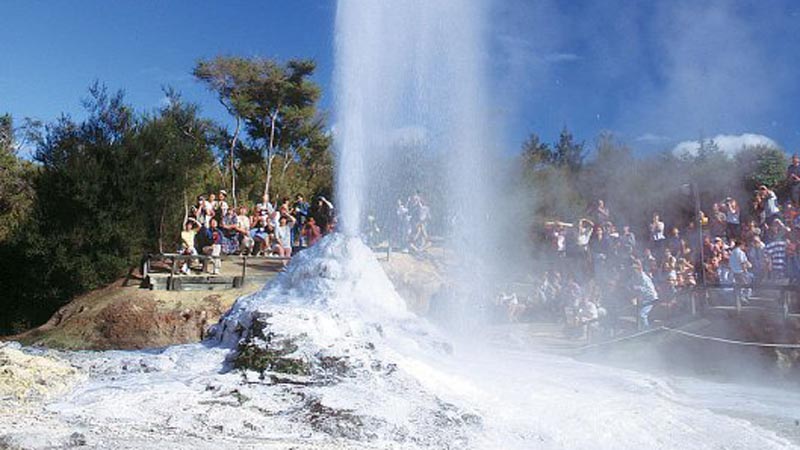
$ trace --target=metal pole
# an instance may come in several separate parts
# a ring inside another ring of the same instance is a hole
[[[695,210],[698,232],[698,243],[700,255],[700,274],[701,282],[704,288],[707,288],[706,282],[704,262],[705,259],[704,254],[703,227],[701,213],[701,209],[698,187],[696,183],[692,183],[691,186],[693,192],[695,204]]]

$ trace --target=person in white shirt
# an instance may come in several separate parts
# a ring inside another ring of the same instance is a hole
[[[250,231],[251,225],[247,207],[239,207],[239,214],[237,217],[237,230],[239,234],[240,247],[240,251],[248,255],[251,253],[254,246],[254,240],[250,235]]]
[[[296,220],[290,215],[282,215],[279,220],[278,225],[275,229],[275,243],[273,246],[273,251],[278,254],[278,256],[285,258],[291,258],[292,252],[291,230],[294,225]],[[284,266],[288,263],[285,259],[282,262]]]
[[[733,276],[733,280],[736,287],[736,292],[745,303],[751,292],[750,288],[741,288],[741,286],[747,285],[752,281],[752,277],[748,271],[751,266],[746,253],[740,240],[734,240],[734,247],[729,256],[729,266]]]

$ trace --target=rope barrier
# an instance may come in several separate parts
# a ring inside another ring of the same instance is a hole
[[[633,339],[649,334],[659,331],[663,331],[661,327],[657,327],[638,332],[631,335],[625,336],[618,338],[610,340],[587,345],[574,349],[574,350],[579,352],[582,351],[597,347],[614,344],[616,343]]]
[[[735,345],[746,346],[770,348],[800,349],[800,344],[791,344],[769,343],[736,340],[717,337],[698,334],[662,326],[661,329],[678,334],[693,338]]]
[[[800,344],[765,343],[761,342],[743,341],[699,334],[664,326],[660,326],[618,338],[610,340],[587,345],[574,349],[578,353],[590,349],[634,339],[659,331],[665,331],[681,335],[692,338],[734,345],[768,348],[793,349],[800,349]]]

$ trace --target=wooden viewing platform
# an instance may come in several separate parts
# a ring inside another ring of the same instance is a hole
[[[174,253],[148,254],[143,258],[142,269],[143,287],[153,290],[172,290],[177,291],[200,290],[216,290],[240,288],[247,282],[266,281],[269,277],[268,273],[276,272],[282,268],[282,262],[290,258],[271,256],[223,255],[216,257],[204,255],[186,255]],[[219,259],[222,263],[218,274],[203,272],[200,267],[205,264],[209,268],[213,268],[214,259]],[[188,263],[190,267],[190,274],[182,274],[180,269],[184,263]]]

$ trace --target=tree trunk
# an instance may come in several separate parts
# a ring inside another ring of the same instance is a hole
[[[162,204],[161,214],[160,215],[159,228],[158,243],[159,249],[159,253],[164,254],[163,247],[163,233],[164,229],[165,211],[166,210],[165,205]]]
[[[282,182],[288,169],[288,168],[292,161],[288,154],[285,154],[284,157],[281,174],[281,182]]]
[[[236,208],[238,207],[237,201],[236,186],[235,157],[234,154],[235,148],[240,130],[241,119],[237,114],[236,119],[236,125],[231,144],[229,157],[231,176],[231,194],[233,202],[233,207]]]
[[[184,208],[184,216],[182,224],[182,232],[184,227],[185,229],[185,225],[188,220],[189,216],[189,208],[186,190],[185,187],[183,192]]]
[[[264,195],[265,201],[268,201],[269,197],[269,191],[271,180],[272,165],[274,158],[274,142],[276,122],[278,114],[277,110],[271,114],[270,121],[270,136],[267,153],[267,165]]]

